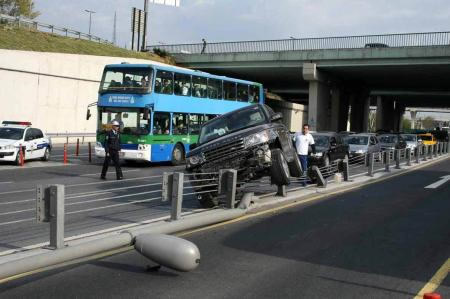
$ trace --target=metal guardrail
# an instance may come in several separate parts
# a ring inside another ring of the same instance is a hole
[[[94,35],[84,33],[75,30],[39,22],[24,18],[19,16],[15,17],[3,14],[0,14],[0,24],[7,23],[15,25],[19,27],[23,27],[32,28],[39,31],[53,33],[51,34],[57,33],[61,35],[73,37],[80,39],[84,38],[83,39],[95,41],[106,44],[114,44],[107,40],[101,38]]]
[[[166,51],[171,54],[198,54],[205,53],[209,54],[222,53],[266,52],[318,50],[331,49],[349,49],[372,48],[382,48],[393,47],[397,48],[410,47],[441,46],[450,46],[450,32],[429,32],[427,33],[416,33],[394,34],[372,35],[337,37],[309,38],[272,40],[250,41],[228,42],[207,43],[206,46],[202,43],[186,44],[161,45],[152,45],[147,47],[151,52],[155,49],[160,49]]]

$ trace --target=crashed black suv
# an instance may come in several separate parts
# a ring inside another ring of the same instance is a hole
[[[281,185],[289,185],[291,176],[298,177],[302,175],[302,169],[288,131],[281,121],[282,115],[273,111],[269,106],[257,104],[230,112],[207,122],[201,127],[197,145],[190,146],[192,150],[186,155],[187,170],[192,173],[212,173],[217,172],[221,169],[234,169],[238,171],[238,182],[245,182],[259,178],[270,174],[272,184]],[[198,196],[200,203],[205,207],[210,207],[216,205],[214,194],[204,193]]]

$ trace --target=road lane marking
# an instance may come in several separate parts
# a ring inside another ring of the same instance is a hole
[[[21,203],[33,201],[35,201],[35,199],[28,199],[24,200],[14,201],[5,202],[1,202],[0,205],[16,204]]]
[[[431,293],[435,291],[440,285],[442,282],[447,276],[450,270],[450,258],[448,258],[445,263],[444,263],[430,280],[419,292],[414,298],[415,299],[422,299],[425,293]]]
[[[35,211],[37,209],[27,209],[23,210],[13,211],[8,212],[0,213],[0,216],[15,214],[27,212],[31,211]]]
[[[15,182],[12,181],[7,181],[3,182],[0,182],[0,184],[10,184]]]
[[[108,181],[109,180],[88,183],[84,183],[68,185],[65,185],[66,188],[71,187],[85,186],[92,185],[110,184],[114,183],[117,184],[123,182],[135,180],[139,180],[155,178],[161,178],[164,176],[160,175],[156,175],[154,176],[148,176],[132,178],[127,179],[123,179],[119,181],[114,180]],[[30,192],[34,192],[37,190],[35,189],[26,189],[24,190],[17,190],[2,192],[0,192],[0,195],[8,194],[12,194]]]
[[[444,184],[450,180],[450,175],[445,175],[447,176],[440,177],[442,178],[438,181],[423,188],[428,189],[435,189],[439,187]]]
[[[26,218],[28,219],[24,219],[13,221],[0,223],[0,227],[1,226],[12,224],[26,222],[32,221],[36,219],[37,218]]]

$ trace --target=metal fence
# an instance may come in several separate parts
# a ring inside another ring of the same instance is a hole
[[[149,50],[160,49],[166,51],[171,54],[199,54],[203,52],[208,54],[219,53],[267,52],[316,50],[329,49],[347,49],[401,47],[449,46],[450,44],[450,32],[430,32],[425,33],[390,34],[338,37],[310,38],[273,40],[251,41],[227,42],[207,43],[205,47],[204,43],[190,44],[158,45],[147,46]]]
[[[0,24],[10,24],[19,27],[37,30],[39,31],[62,35],[62,36],[71,37],[82,39],[90,40],[105,44],[113,44],[109,41],[101,38],[90,34],[82,33],[82,32],[66,28],[43,23],[24,18],[19,16],[15,17],[3,14],[0,14]]]

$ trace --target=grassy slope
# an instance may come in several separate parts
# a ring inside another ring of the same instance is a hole
[[[32,31],[25,29],[12,28],[8,26],[0,26],[0,49],[21,50],[27,51],[50,52],[78,54],[105,56],[133,58],[147,59],[171,64],[175,64],[171,58],[162,58],[152,53],[144,53],[136,52],[120,48],[110,45],[106,45],[91,41],[65,37],[37,31]]]

